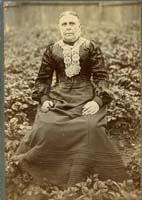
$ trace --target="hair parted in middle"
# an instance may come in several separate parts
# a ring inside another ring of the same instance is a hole
[[[62,12],[59,16],[59,20],[60,19],[64,16],[68,15],[72,15],[75,16],[80,20],[79,16],[78,15],[75,11],[66,11]]]

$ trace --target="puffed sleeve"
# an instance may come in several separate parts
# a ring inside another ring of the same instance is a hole
[[[91,41],[90,44],[90,60],[91,64],[92,80],[94,88],[94,96],[93,100],[97,102],[101,108],[104,105],[108,104],[112,101],[113,97],[113,94],[109,88],[109,80],[108,71],[105,65],[104,58],[101,49],[97,46],[96,46],[94,41]]]
[[[39,103],[43,103],[45,100],[49,100],[48,94],[50,90],[54,68],[54,61],[52,57],[52,50],[53,44],[50,44],[46,49],[43,55],[41,65],[38,73],[37,80],[36,78],[34,89],[32,95],[32,99],[39,102]]]

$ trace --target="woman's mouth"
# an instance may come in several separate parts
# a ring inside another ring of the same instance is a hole
[[[72,35],[74,33],[64,33],[67,35]]]

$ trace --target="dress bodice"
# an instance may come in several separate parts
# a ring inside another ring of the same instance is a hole
[[[86,40],[80,45],[79,50],[79,56],[80,72],[77,74],[71,77],[68,77],[65,71],[66,69],[64,61],[63,49],[62,48],[57,41],[56,43],[50,45],[50,61],[52,64],[52,68],[55,70],[57,78],[57,81],[62,82],[66,81],[64,82],[71,83],[72,81],[72,85],[75,81],[76,83],[79,82],[79,83],[82,81],[89,81],[91,76],[91,59],[89,59],[90,57],[90,42],[87,40]],[[70,44],[69,46],[71,46]]]
[[[40,101],[42,96],[48,95],[51,86],[53,73],[54,71],[56,74],[56,81],[59,85],[59,83],[64,84],[65,87],[73,87],[78,86],[81,84],[88,84],[88,82],[91,82],[94,87],[94,101],[96,98],[100,100],[99,102],[100,106],[107,103],[111,101],[112,97],[111,91],[109,90],[108,89],[108,72],[104,63],[104,58],[102,53],[99,47],[97,46],[96,45],[94,41],[90,41],[86,39],[84,39],[78,49],[80,70],[76,74],[69,78],[66,72],[66,65],[64,51],[59,41],[51,44],[47,47],[44,53],[42,60],[41,66],[36,80],[35,89],[32,96],[34,100]]]

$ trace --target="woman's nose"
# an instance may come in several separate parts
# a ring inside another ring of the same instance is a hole
[[[71,27],[68,23],[66,27],[67,31],[69,29],[71,29]]]

